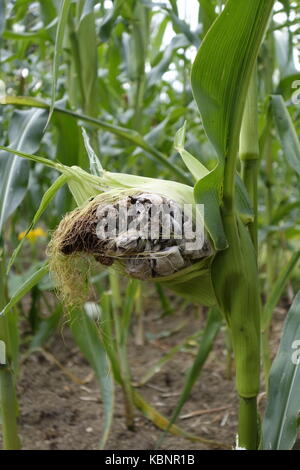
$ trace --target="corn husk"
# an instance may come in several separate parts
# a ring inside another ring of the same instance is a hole
[[[122,275],[162,284],[184,297],[207,306],[214,305],[216,301],[211,280],[211,263],[215,254],[212,241],[205,230],[203,249],[190,253],[185,252],[179,241],[170,239],[156,245],[151,244],[138,249],[132,232],[122,233],[112,240],[109,249],[92,237],[94,242],[90,243],[91,235],[82,235],[87,225],[91,227],[91,219],[96,210],[110,204],[116,204],[125,199],[135,197],[138,203],[142,199],[169,201],[181,208],[186,204],[195,204],[192,187],[177,182],[140,177],[131,175],[110,173],[103,171],[100,176],[93,176],[76,167],[66,169],[70,177],[69,187],[79,207],[65,216],[54,233],[48,247],[49,264],[51,273],[56,281],[58,293],[65,303],[71,305],[81,304],[89,297],[89,286],[88,277],[90,272],[96,265],[99,270],[109,266],[119,271]],[[74,234],[80,232],[79,238],[74,249]],[[73,236],[73,246],[71,240]]]

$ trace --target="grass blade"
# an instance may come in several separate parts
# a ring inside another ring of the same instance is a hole
[[[100,444],[100,448],[103,449],[108,438],[112,422],[114,407],[114,388],[109,363],[106,352],[102,344],[101,338],[96,324],[85,312],[77,310],[71,310],[70,315],[71,319],[70,326],[74,339],[83,354],[90,364],[94,371],[100,386],[103,409],[103,431]]]
[[[295,442],[297,434],[297,423],[300,406],[299,392],[300,382],[299,337],[300,339],[300,293],[299,291],[288,313],[279,349],[276,357],[271,368],[269,386],[269,394],[265,417],[263,424],[263,448],[266,450],[290,450],[293,446]]]
[[[278,134],[282,147],[284,155],[286,158],[287,162],[294,171],[300,176],[300,146],[299,139],[291,118],[281,95],[273,95],[271,99],[271,104],[274,118],[277,129]]]
[[[300,258],[300,251],[293,254],[290,259],[287,265],[283,268],[276,281],[264,307],[262,317],[262,331],[266,330],[271,321],[273,312],[280,299],[285,288],[288,280],[293,270]]]
[[[8,303],[0,313],[0,316],[7,314],[8,311],[15,306],[17,302],[18,302],[37,284],[47,273],[49,269],[48,262],[45,262],[42,267],[41,267],[31,275],[23,285],[15,292],[11,298]]]
[[[14,156],[8,160],[0,159],[0,168],[3,176],[1,181],[0,190],[0,233],[4,224],[7,219],[21,203],[26,193],[28,184],[29,172],[29,168],[28,163],[23,161],[15,153]],[[15,111],[10,124],[9,135],[10,145],[20,151],[21,149],[28,153],[35,152],[39,147],[43,129],[46,118],[46,111],[38,109],[34,110],[22,111]],[[6,150],[2,146],[1,150]]]
[[[33,228],[36,224],[46,209],[49,204],[53,199],[59,189],[67,182],[67,178],[65,175],[61,175],[45,193],[42,198],[40,205],[31,223],[27,229],[25,234],[21,241],[15,249],[8,264],[7,273],[9,272],[25,241],[27,235]]]
[[[56,93],[56,87],[58,75],[59,61],[60,56],[62,51],[62,47],[65,29],[68,16],[69,8],[70,8],[71,0],[62,0],[58,21],[56,33],[55,46],[54,50],[53,73],[52,81],[51,100],[48,119],[45,128],[47,127],[51,119],[54,108]]]

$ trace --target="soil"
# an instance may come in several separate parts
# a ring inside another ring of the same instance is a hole
[[[23,359],[18,387],[18,393],[20,405],[20,432],[23,449],[98,449],[102,420],[101,399],[96,381],[90,367],[74,344],[68,327],[64,325],[46,345],[46,353],[38,351]],[[225,330],[222,329],[204,366],[201,376],[195,384],[189,399],[186,403],[177,424],[185,430],[201,437],[221,443],[230,448],[234,444],[237,421],[237,400],[234,388],[234,378],[228,378],[226,339]],[[145,306],[144,323],[145,343],[142,347],[135,344],[136,335],[132,334],[129,346],[130,363],[134,382],[138,382],[151,365],[173,346],[204,326],[206,312],[190,305],[183,310],[178,308],[177,313],[163,317],[158,317],[157,312],[150,303],[151,296]],[[184,382],[185,374],[192,364],[196,351],[196,342],[190,342],[189,348],[177,353],[145,386],[138,388],[143,397],[163,415],[170,417],[177,401]],[[161,432],[137,410],[135,421],[135,432],[128,430],[125,425],[123,401],[121,391],[117,386],[115,412],[112,430],[106,448],[120,450],[154,449]],[[214,446],[188,440],[168,434],[162,445],[162,449],[200,449],[223,448],[219,443]],[[276,350],[286,310],[282,308],[276,311],[272,337],[272,350]],[[182,419],[184,415],[200,411],[201,414]],[[259,396],[260,407],[264,406],[264,393]]]

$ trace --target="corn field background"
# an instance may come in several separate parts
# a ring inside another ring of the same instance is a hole
[[[300,2],[285,0],[0,0],[0,428],[2,449],[210,449],[287,450],[299,448],[300,376],[300,29]],[[143,243],[129,231],[105,244],[95,236],[95,212],[100,208],[109,215],[120,201],[131,207],[152,207],[157,199],[178,210],[185,204],[194,205],[191,220],[195,223],[196,203],[204,206],[204,246],[190,254],[172,237]]]

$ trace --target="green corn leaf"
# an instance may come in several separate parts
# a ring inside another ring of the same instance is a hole
[[[300,201],[296,201],[288,203],[280,204],[278,208],[274,211],[271,222],[271,225],[275,225],[277,224],[287,216],[295,209],[300,207]]]
[[[282,96],[278,95],[273,95],[271,99],[271,104],[279,138],[282,146],[283,152],[287,162],[294,171],[300,176],[300,146],[299,139],[294,126],[291,118],[283,100]]]
[[[208,32],[199,50],[193,65],[191,79],[193,93],[202,116],[204,128],[210,140],[213,144],[221,161],[225,159],[229,151],[238,139],[246,96],[251,75],[273,6],[274,0],[228,0],[224,9]]]
[[[40,205],[31,223],[27,229],[24,236],[18,245],[15,249],[8,264],[7,273],[9,272],[24,243],[26,239],[26,235],[32,230],[50,203],[53,199],[59,189],[66,183],[67,179],[66,175],[61,175],[53,184],[44,194],[41,201]]]
[[[184,48],[189,47],[190,43],[186,37],[182,34],[179,34],[172,39],[170,43],[166,48],[160,61],[156,66],[151,69],[147,76],[148,86],[150,87],[156,85],[161,78],[163,73],[167,71],[171,61],[172,61],[174,53],[180,48]]]
[[[5,222],[20,204],[25,196],[27,190],[29,174],[29,167],[28,163],[21,159],[16,154],[11,158],[3,158],[8,155],[2,154],[0,160],[0,169],[2,176],[0,184],[0,233]],[[37,109],[25,111],[15,111],[12,118],[9,130],[9,136],[10,146],[18,151],[22,149],[26,152],[30,153],[34,152],[39,148],[43,130],[46,120],[46,113],[44,110]]]
[[[0,313],[0,316],[4,315],[12,308],[41,280],[47,273],[49,269],[48,262],[45,262],[42,267],[41,267],[30,276],[16,291],[12,296],[8,303]]]
[[[199,4],[199,20],[203,25],[203,33],[206,34],[206,33],[216,18],[217,16],[213,5],[211,1],[209,0],[198,0]]]
[[[253,209],[251,203],[250,198],[244,183],[238,173],[236,175],[235,202],[237,211],[242,221],[246,224],[254,220],[254,216]]]
[[[144,191],[151,190],[184,203],[193,203],[193,187],[172,181],[120,173],[111,173],[104,170],[102,178],[90,174],[76,166],[70,167],[54,161],[36,155],[32,155],[6,147],[0,146],[0,150],[4,150],[11,154],[15,154],[23,158],[37,163],[41,163],[47,167],[55,169],[68,177],[68,184],[71,190],[74,183],[81,183],[74,185],[78,190],[83,189],[80,199],[84,198],[77,204],[81,204],[91,196],[93,196],[102,191],[103,184],[107,187],[120,189],[133,188],[140,189]],[[77,199],[74,193],[75,201]]]
[[[36,163],[41,163],[47,167],[55,169],[62,172],[65,167],[61,164],[53,161],[46,158],[35,155],[20,151],[16,149],[12,149],[8,147],[2,146],[0,146],[0,150],[2,150],[10,154],[16,155],[25,159],[32,161]],[[4,156],[2,154],[1,157],[0,161],[3,160]]]
[[[185,139],[186,125],[186,121],[183,126],[178,130],[175,136],[174,143],[174,147],[178,152],[181,156],[185,164],[193,176],[196,182],[201,179],[208,174],[209,174],[209,170],[198,160],[187,151],[186,151],[184,147]]]
[[[1,36],[5,28],[6,16],[6,1],[4,0],[0,0],[0,34]]]
[[[96,176],[101,176],[102,172],[103,174],[103,169],[99,159],[98,158],[92,147],[88,136],[86,131],[82,126],[82,132],[84,143],[85,148],[89,159],[90,165],[90,173]]]
[[[258,393],[260,353],[260,305],[257,264],[255,251],[248,230],[238,218],[236,224],[233,216],[225,219],[224,224],[228,235],[229,245],[228,249],[218,252],[212,263],[212,279],[219,308],[224,314],[230,328],[236,363],[236,384],[239,395],[246,398],[254,397]]]
[[[159,23],[157,31],[154,37],[152,38],[150,47],[151,49],[150,54],[151,52],[151,59],[150,59],[152,66],[154,62],[155,64],[155,60],[159,53],[162,46],[162,43],[167,26],[169,22],[170,21],[168,17],[166,17]]]
[[[125,300],[122,314],[121,325],[121,343],[125,345],[127,341],[129,332],[130,324],[131,319],[135,303],[135,298],[139,284],[138,280],[131,279],[128,284],[126,291]]]
[[[75,341],[84,356],[89,362],[95,373],[100,386],[103,409],[103,432],[100,444],[100,448],[103,449],[107,441],[112,423],[114,407],[114,388],[109,363],[105,349],[103,346],[99,331],[95,323],[85,312],[78,310],[72,310],[70,313],[71,320],[70,327]]]
[[[156,291],[158,295],[160,302],[162,310],[162,316],[172,315],[174,312],[174,308],[171,304],[170,300],[166,294],[163,287],[158,283],[156,283],[155,288],[156,286]]]
[[[114,379],[120,385],[122,385],[123,381],[120,364],[120,362],[117,351],[116,339],[113,332],[113,323],[112,306],[111,302],[112,292],[104,292],[102,295],[100,300],[101,316],[100,328],[102,333],[102,339],[104,347],[109,358]]]
[[[54,53],[53,70],[53,74],[51,96],[51,102],[50,106],[48,119],[45,127],[47,127],[50,121],[53,111],[55,102],[57,81],[58,77],[59,61],[62,50],[63,41],[65,29],[67,21],[69,10],[71,4],[71,0],[62,0],[58,21],[56,33],[55,46]]]
[[[71,165],[78,164],[80,157],[80,136],[79,127],[76,121],[73,117],[66,114],[56,112],[54,108],[52,119],[52,124],[56,127],[58,134],[57,144],[57,148],[56,152],[62,164]]]
[[[99,29],[99,33],[100,39],[104,42],[108,41],[116,20],[119,14],[125,0],[116,0],[113,5],[113,8],[107,10],[105,15],[101,20]]]
[[[83,93],[83,109],[86,114],[92,116],[97,116],[100,102],[99,97],[99,92],[97,75],[98,67],[97,37],[95,27],[94,0],[85,0],[84,4],[77,27],[76,35],[77,39],[78,51],[80,67],[80,78],[83,85],[82,87]]]
[[[44,24],[46,25],[56,19],[57,15],[56,7],[55,6],[53,0],[49,0],[45,2],[41,0],[38,2],[40,3],[41,11],[41,15],[43,19]]]
[[[30,39],[41,40],[46,41],[44,40],[49,40],[49,29],[50,29],[54,26],[55,22],[51,24],[47,26],[49,27],[45,28],[40,28],[34,31],[24,32],[16,32],[8,30],[4,31],[3,34],[3,38],[5,39],[16,40],[20,40],[20,44],[23,41]]]
[[[194,195],[196,203],[204,205],[205,215],[205,221],[207,229],[214,243],[216,250],[223,250],[227,248],[228,244],[224,229],[220,209],[220,200],[218,188],[219,187],[220,173],[220,166],[212,171],[206,176],[196,183],[194,190]]]
[[[200,43],[199,34],[196,32],[191,30],[190,25],[184,20],[180,18],[179,17],[175,12],[171,10],[166,8],[166,10],[168,13],[171,19],[173,26],[174,31],[177,33],[182,33],[189,43],[194,45],[198,48]]]
[[[67,109],[55,106],[54,108],[54,112],[63,113],[73,117],[75,119],[82,120],[111,133],[122,139],[126,140],[135,146],[139,147],[158,161],[162,165],[178,177],[180,181],[190,184],[190,180],[181,169],[172,164],[167,158],[167,157],[156,149],[141,136],[137,131],[130,129],[110,124],[98,119],[82,114],[71,111]],[[21,97],[14,97],[6,96],[0,98],[0,104],[11,104],[23,106],[30,106],[48,109],[50,105],[42,101],[33,98]]]
[[[216,249],[223,249],[228,246],[219,209],[224,168],[227,156],[237,154],[239,136],[246,96],[252,72],[273,5],[274,0],[228,0],[223,11],[216,20],[205,37],[198,52],[192,68],[191,80],[193,93],[202,117],[203,125],[208,137],[214,146],[218,157],[218,161],[214,169],[195,186],[195,198],[198,203],[203,203],[206,208],[206,221],[209,232],[214,242]]]
[[[42,348],[46,342],[53,334],[58,328],[59,322],[62,317],[62,307],[59,303],[50,316],[46,318],[41,320],[37,328],[37,330],[32,338],[28,349],[28,353],[30,353],[36,349]]]
[[[297,432],[297,422],[300,409],[300,399],[299,394],[300,378],[300,293],[299,291],[288,313],[279,349],[272,366],[270,374],[268,401],[262,431],[263,449],[268,450],[291,450],[296,440]]]
[[[300,258],[300,251],[293,254],[290,259],[286,266],[282,269],[267,299],[266,305],[264,307],[262,317],[262,331],[266,330],[271,321],[274,310],[280,299],[292,272]]]
[[[208,175],[210,172],[203,164],[187,151],[184,148],[186,125],[186,121],[183,127],[178,130],[175,136],[174,147],[180,154],[184,162],[196,181],[196,182]],[[242,220],[246,223],[248,223],[253,220],[253,212],[248,194],[244,184],[238,173],[236,174],[236,190],[235,197],[237,210]],[[201,182],[197,191],[201,191],[203,186]],[[220,229],[221,231],[221,226],[220,215],[218,215]],[[211,223],[212,227],[214,222],[212,219]],[[214,178],[215,174],[209,178]],[[213,188],[210,192],[214,193]],[[218,234],[215,228],[216,234],[214,237]],[[219,213],[218,209],[215,210]],[[211,234],[214,233],[212,230]]]
[[[206,225],[217,249],[226,248],[228,239],[228,248],[217,253],[212,265],[212,279],[219,308],[224,314],[231,328],[236,364],[236,382],[239,395],[245,398],[251,398],[257,395],[259,387],[259,351],[260,331],[259,324],[260,310],[259,291],[256,256],[248,231],[231,209],[232,184],[235,175],[240,133],[245,103],[250,81],[258,54],[268,23],[274,2],[273,0],[228,0],[224,8],[207,33],[198,52],[192,68],[191,80],[193,93],[202,117],[203,127],[216,152],[217,162],[211,173],[199,181],[195,187],[195,201],[205,205]],[[229,213],[220,214],[220,203],[225,203]]]

